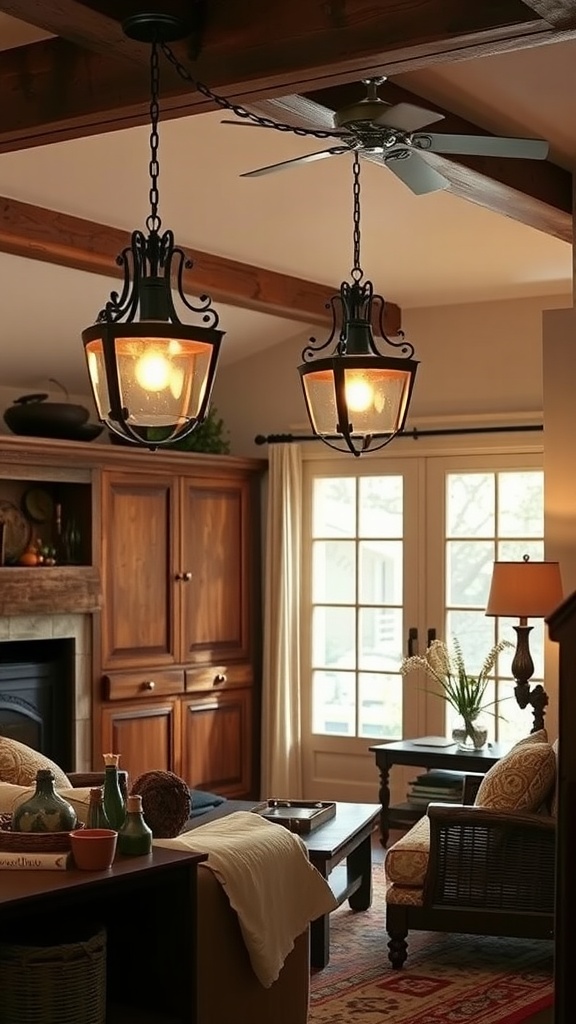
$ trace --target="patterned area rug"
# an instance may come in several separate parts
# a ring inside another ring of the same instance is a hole
[[[345,903],[331,917],[331,953],[328,967],[312,974],[310,1024],[435,1024],[518,1024],[553,1004],[553,943],[543,940],[529,940],[421,932],[409,934],[408,958],[401,971],[393,970],[389,963],[384,918],[384,865],[376,864],[373,869],[374,885],[373,904],[369,911],[353,913]]]

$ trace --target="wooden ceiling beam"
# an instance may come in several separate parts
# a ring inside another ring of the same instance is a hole
[[[263,97],[298,93],[382,74],[393,75],[443,62],[479,56],[576,37],[576,30],[557,30],[531,12],[521,0],[496,0],[482,4],[462,3],[458,0],[380,0],[347,0],[346,4],[312,0],[294,0],[288,5],[277,0],[213,0],[203,5],[204,19],[200,43],[197,35],[172,47],[194,80],[186,81],[163,61],[161,73],[161,117],[181,117],[215,107],[215,103],[194,86],[201,81],[230,102],[244,105]],[[119,23],[83,4],[69,0],[0,0],[0,11],[61,31],[62,36],[0,53],[0,153],[133,126],[148,121],[149,91],[148,69],[139,44],[119,38]],[[107,4],[119,18],[126,12],[127,3]],[[107,44],[102,51],[99,30]]]
[[[507,216],[568,242],[572,243],[572,174],[548,161],[521,160],[489,157],[444,156],[428,154],[426,159],[450,181],[450,192],[502,215]],[[323,125],[332,121],[332,111],[358,101],[365,93],[364,87],[356,83],[313,92],[304,97],[292,97],[287,109],[287,98],[278,103],[278,119],[289,111],[291,122],[309,124],[313,122],[307,102],[311,101],[327,111],[328,115],[321,120]],[[489,135],[477,125],[450,113],[438,105],[387,81],[379,87],[379,94],[384,100],[393,104],[404,102],[416,104],[443,114],[445,119],[433,126],[433,131],[469,135]],[[268,101],[262,108],[269,116],[273,114],[276,101]],[[372,162],[381,163],[377,157]]]
[[[122,278],[122,270],[116,262],[117,255],[130,244],[130,233],[115,228],[24,203],[5,197],[0,197],[0,251],[77,270],[104,275],[109,278]],[[193,261],[193,269],[184,271],[184,291],[194,297],[207,292],[217,302],[320,327],[332,324],[328,303],[338,289],[199,251],[185,246],[186,255]],[[401,325],[401,311],[394,303],[386,303],[385,328],[390,335],[396,335]],[[103,295],[103,306],[107,298]],[[99,311],[94,309],[95,318]]]
[[[545,21],[556,28],[571,28],[576,26],[576,0],[524,0],[526,7],[533,11]]]

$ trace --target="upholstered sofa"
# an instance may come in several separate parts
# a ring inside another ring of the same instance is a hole
[[[308,1016],[310,967],[308,927],[297,936],[277,979],[270,987],[263,987],[252,968],[237,916],[231,907],[225,891],[211,870],[199,870],[198,875],[198,1024],[229,1024],[234,1021],[258,1024],[306,1024]],[[78,775],[64,772],[56,765],[26,747],[14,758],[14,747],[7,753],[7,745],[0,736],[0,814],[12,812],[15,803],[28,794],[38,767],[51,767],[57,773],[57,790],[73,804],[81,821],[87,810],[90,785],[99,785],[104,777],[97,773]],[[78,780],[84,788],[74,785]]]
[[[464,805],[428,804],[427,813],[386,852],[386,923],[390,964],[400,969],[408,956],[407,938],[411,929],[549,939],[553,937],[554,913],[556,815],[555,808],[556,748],[549,744],[544,729],[521,741],[484,776],[470,775],[464,786]]]

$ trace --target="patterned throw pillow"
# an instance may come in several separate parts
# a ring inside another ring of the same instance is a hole
[[[549,795],[555,782],[556,760],[552,746],[546,742],[530,742],[520,741],[486,773],[476,794],[475,805],[502,810],[514,810],[536,812]]]
[[[35,783],[37,771],[41,769],[49,769],[53,772],[55,779],[55,786],[59,788],[71,788],[72,784],[62,769],[51,760],[39,752],[15,740],[0,735],[0,780],[17,785],[28,786]]]

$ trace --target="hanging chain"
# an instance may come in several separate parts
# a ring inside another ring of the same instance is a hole
[[[159,134],[158,130],[159,112],[159,60],[157,43],[153,42],[151,47],[150,70],[151,89],[150,114],[151,127],[150,140],[150,155],[149,172],[151,185],[149,193],[150,211],[146,224],[149,232],[160,232],[161,220],[158,214],[159,197],[158,180],[160,168],[158,158]]]
[[[239,118],[246,119],[260,126],[294,134],[301,137],[311,137],[324,140],[336,137],[331,131],[319,129],[315,130],[298,127],[275,121],[273,119],[255,114],[215,93],[202,83],[196,80],[180,62],[166,43],[161,42],[160,46],[165,57],[173,66],[181,78],[193,85],[195,89],[208,99],[212,100],[217,106],[229,111]]]
[[[354,230],[353,234],[354,250],[354,265],[351,273],[352,279],[358,283],[362,280],[363,275],[363,271],[360,265],[360,244],[361,240],[360,225],[360,161],[358,153],[355,150],[353,164],[353,216]]]

